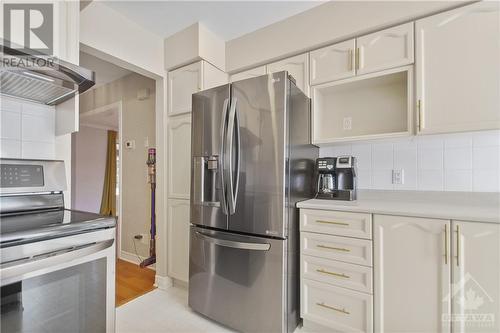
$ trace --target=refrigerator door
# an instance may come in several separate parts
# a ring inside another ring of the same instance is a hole
[[[231,100],[228,117],[226,169],[227,195],[229,216],[228,230],[248,233],[256,235],[279,237],[283,238],[287,237],[286,184],[287,175],[286,170],[288,136],[286,123],[287,95],[289,85],[286,71],[235,82],[231,86]]]
[[[239,331],[248,332],[287,332],[286,312],[285,251],[287,240],[273,239],[239,235],[226,232],[216,231],[191,226],[190,235],[189,301],[189,306],[196,311],[212,319]]]
[[[193,94],[192,100],[192,129],[191,150],[192,154],[191,169],[190,220],[193,224],[222,229],[227,229],[227,207],[224,182],[224,158],[228,120],[230,89],[229,84]]]

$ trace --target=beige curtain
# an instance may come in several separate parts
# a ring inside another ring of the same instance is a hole
[[[101,205],[100,212],[103,216],[104,215],[116,216],[116,176],[117,172],[116,165],[116,145],[117,131],[108,131],[107,152],[107,157],[104,182]]]

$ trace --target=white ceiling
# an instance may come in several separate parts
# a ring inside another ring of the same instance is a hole
[[[236,38],[309,9],[322,3],[322,1],[307,1],[108,1],[102,2],[148,30],[162,37],[168,37],[198,21],[202,22],[207,28],[226,41]]]
[[[95,71],[96,82],[95,87],[111,82],[132,73],[132,72],[116,65],[112,63],[106,61],[84,52],[80,52],[80,65],[85,68]]]

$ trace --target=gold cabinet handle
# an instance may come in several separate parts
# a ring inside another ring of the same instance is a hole
[[[445,224],[444,240],[445,252],[444,256],[445,258],[445,263],[447,266],[448,262],[448,226],[449,225]]]
[[[456,245],[457,243],[456,249],[457,247],[456,254],[456,263],[458,268],[460,264],[460,227],[458,224],[456,227]]]
[[[316,305],[326,308],[330,310],[336,311],[341,313],[349,315],[351,313],[347,311],[346,312],[345,308],[339,309],[341,308],[332,307],[334,306],[327,305],[323,302],[319,303],[317,301]]]
[[[320,220],[316,220],[317,223],[328,224],[341,225],[345,226],[349,226],[349,223],[341,222],[332,221]]]
[[[348,51],[348,70],[351,71],[353,70],[353,51],[354,50],[350,49]]]
[[[360,64],[360,48],[358,48],[360,47],[356,48],[355,58],[355,62],[356,70],[359,70]]]
[[[339,277],[346,278],[350,278],[350,276],[343,273],[338,273],[332,272],[322,269],[316,269],[316,271],[320,273],[327,274]]]
[[[333,250],[346,252],[350,252],[350,249],[345,248],[333,247],[328,246],[324,245],[320,245],[322,244],[318,245],[315,245],[319,248],[328,249]]]

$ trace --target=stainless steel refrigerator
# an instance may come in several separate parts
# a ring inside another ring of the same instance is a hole
[[[293,332],[299,319],[299,220],[296,202],[313,197],[313,171],[318,149],[310,143],[311,133],[310,100],[296,86],[286,71],[235,82],[193,94],[192,127],[192,147],[190,222],[189,306],[196,311],[227,326],[243,332]]]

